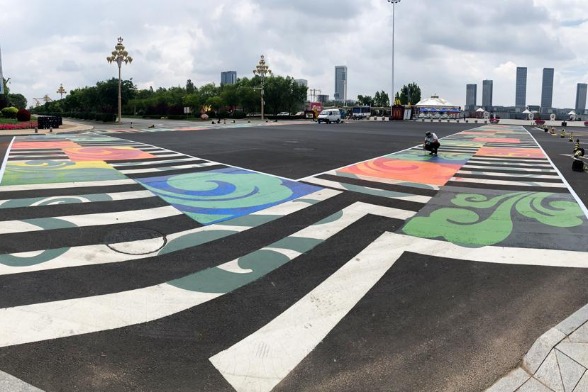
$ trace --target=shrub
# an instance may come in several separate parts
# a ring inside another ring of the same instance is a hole
[[[6,107],[1,110],[3,117],[8,118],[16,118],[17,112],[18,114],[18,109],[15,107]]]
[[[31,113],[27,110],[23,108],[24,109],[19,109],[16,115],[17,120],[22,122],[23,121],[30,121],[31,117]]]

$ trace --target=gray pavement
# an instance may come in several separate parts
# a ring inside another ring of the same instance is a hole
[[[588,329],[588,305],[571,315],[571,316],[547,331],[532,345],[525,356],[521,360],[520,366],[495,383],[488,391],[572,391],[577,392],[588,390]],[[158,124],[156,128],[145,128],[146,123],[136,124],[130,129],[130,122],[121,126],[117,126],[97,124],[79,124],[66,122],[63,127],[53,133],[76,133],[88,131],[99,132],[113,132],[126,133],[143,131],[148,132],[169,130],[176,130],[168,123]],[[4,381],[15,388],[19,387],[18,381],[7,375],[0,373],[0,387]],[[284,168],[275,167],[271,170],[283,170],[293,176],[289,178],[299,178],[305,176]],[[504,125],[518,125],[529,126],[528,122],[500,121]],[[531,129],[531,134],[540,137],[546,137],[537,130]],[[31,135],[25,131],[19,131],[10,134],[17,135]],[[183,127],[193,127],[198,126],[193,124],[183,124]],[[584,131],[578,127],[577,134],[582,135]],[[563,166],[570,158],[562,158]],[[202,124],[203,128],[210,129],[209,124]],[[21,386],[23,390],[28,390],[26,383]],[[468,124],[475,127],[484,124]],[[310,182],[310,178],[305,178],[300,179]],[[198,154],[193,156],[202,156],[207,154]],[[564,178],[566,173],[560,173]],[[554,138],[551,142],[556,143]],[[227,128],[233,126],[229,124]]]

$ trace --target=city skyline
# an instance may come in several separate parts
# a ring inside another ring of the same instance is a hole
[[[98,0],[90,4],[57,0],[50,3],[32,0],[0,12],[0,24],[17,39],[0,38],[4,77],[10,78],[9,90],[24,95],[30,103],[46,94],[57,100],[56,90],[62,84],[67,91],[94,85],[98,82],[118,77],[116,68],[105,61],[116,43],[120,36],[134,62],[123,66],[122,78],[133,81],[139,89],[184,86],[189,78],[197,87],[210,83],[219,83],[218,74],[227,69],[236,71],[240,77],[253,77],[252,70],[263,53],[275,75],[307,79],[309,89],[316,89],[334,97],[333,66],[341,64],[348,66],[346,97],[354,100],[359,94],[373,96],[377,90],[391,93],[392,5],[384,0],[368,0],[360,4],[350,0],[326,1],[315,4],[278,2],[267,0],[246,0],[237,3],[219,0],[213,8],[204,10],[198,2],[188,3],[175,0],[138,7],[124,2],[115,6],[109,0]],[[420,86],[423,97],[438,95],[458,106],[464,106],[463,86],[472,81],[493,80],[493,105],[513,106],[515,96],[515,69],[520,66],[528,67],[527,82],[527,105],[540,105],[543,67],[554,67],[553,107],[574,107],[576,84],[588,82],[588,69],[582,47],[576,44],[578,38],[588,33],[588,22],[577,15],[588,15],[588,2],[566,0],[564,5],[544,0],[524,0],[498,3],[488,0],[471,3],[448,0],[441,3],[421,0],[399,2],[395,7],[395,93],[404,85],[414,82]],[[48,32],[41,28],[49,20],[60,20],[67,13],[68,19]],[[411,34],[415,22],[424,27]],[[483,10],[484,18],[473,17]]]

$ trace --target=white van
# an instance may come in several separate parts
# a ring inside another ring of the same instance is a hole
[[[317,120],[319,124],[322,122],[330,123],[333,122],[340,123],[341,121],[341,113],[339,109],[325,109],[319,114]]]

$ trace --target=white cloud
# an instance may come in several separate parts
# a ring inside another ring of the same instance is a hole
[[[241,0],[196,1],[137,2],[114,0],[99,0],[88,2],[30,0],[16,7],[5,8],[0,15],[0,25],[11,34],[0,37],[4,76],[11,78],[10,91],[24,94],[32,105],[34,97],[49,95],[57,99],[56,90],[62,82],[66,90],[95,85],[97,81],[117,77],[116,67],[105,62],[120,35],[134,60],[132,64],[123,66],[123,78],[131,78],[141,88],[184,85],[189,78],[197,85],[213,82],[218,85],[221,71],[236,70],[239,77],[251,77],[260,55],[265,54],[271,69],[277,74],[307,79],[311,89],[320,89],[323,94],[334,95],[334,65],[346,65],[348,69],[348,97],[391,91],[392,7],[386,0],[327,0],[323,1]],[[544,67],[555,67],[554,106],[571,108],[575,101],[576,83],[588,81],[588,60],[584,54],[583,38],[588,35],[588,2],[571,0],[463,1],[404,0],[395,6],[395,88],[414,81],[420,86],[424,95],[437,94],[458,105],[464,105],[466,83],[477,83],[480,101],[482,79],[494,79],[494,105],[514,105],[514,81],[516,66],[528,66],[528,103],[540,102],[541,74]]]

